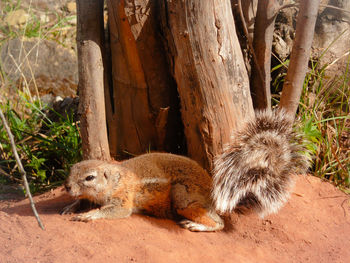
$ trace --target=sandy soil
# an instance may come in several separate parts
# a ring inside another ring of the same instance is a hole
[[[59,211],[72,201],[61,188],[36,197],[37,207],[47,231],[42,231],[37,225],[27,200],[18,201],[10,200],[0,201],[0,262],[161,262],[295,262],[350,262],[350,206],[349,197],[329,184],[314,177],[299,177],[290,201],[278,214],[261,219],[254,214],[246,215],[233,214],[228,220],[225,231],[214,233],[193,233],[183,229],[170,220],[158,219],[141,215],[134,215],[126,219],[102,220],[86,223],[70,221],[71,215],[59,216]]]

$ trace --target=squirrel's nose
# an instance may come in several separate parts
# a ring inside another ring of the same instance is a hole
[[[71,188],[71,186],[69,186],[66,182],[65,187],[66,191],[69,192],[70,192]]]

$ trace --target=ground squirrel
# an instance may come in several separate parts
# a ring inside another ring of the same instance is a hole
[[[242,131],[235,134],[231,143],[227,146],[222,155],[218,156],[214,163],[213,178],[199,165],[194,161],[186,157],[165,153],[149,153],[122,162],[89,160],[75,164],[72,168],[66,184],[66,189],[71,195],[80,199],[88,199],[102,207],[78,215],[72,220],[87,221],[102,218],[125,218],[135,212],[142,212],[159,217],[172,218],[174,214],[181,217],[180,225],[192,231],[214,231],[221,230],[225,225],[217,212],[227,212],[231,211],[241,204],[249,204],[262,216],[275,212],[284,204],[288,197],[293,174],[306,172],[309,162],[308,158],[302,153],[304,149],[297,135],[292,129],[291,125],[292,121],[281,111],[265,111],[256,114],[255,119],[247,123]],[[64,208],[63,213],[68,213],[76,210],[78,202]]]

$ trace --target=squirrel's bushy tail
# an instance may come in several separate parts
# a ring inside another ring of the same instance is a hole
[[[289,196],[289,192],[293,182],[293,175],[307,172],[310,162],[307,154],[305,154],[306,149],[302,145],[300,136],[293,130],[292,126],[293,120],[281,110],[265,111],[257,112],[254,120],[248,122],[242,131],[238,132],[234,135],[232,143],[229,144],[221,155],[216,158],[214,165],[214,176],[213,197],[216,208],[219,212],[229,212],[236,208],[240,204],[248,203],[258,212],[261,217],[268,214],[276,212],[285,203]]]

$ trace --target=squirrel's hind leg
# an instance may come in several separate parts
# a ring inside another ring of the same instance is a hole
[[[181,226],[191,231],[199,232],[218,231],[224,229],[224,221],[220,217],[215,211],[211,211],[201,207],[193,207],[192,204],[190,206],[184,209],[177,209],[177,213],[182,216],[186,218],[179,222],[180,226]]]
[[[207,191],[203,191],[194,184],[186,184],[182,183],[177,183],[172,186],[171,193],[171,198],[173,209],[176,213],[185,218],[178,223],[183,227],[191,231],[217,231],[223,229],[224,225],[223,221],[220,217],[215,211],[211,209],[211,202],[209,194],[207,194]]]

